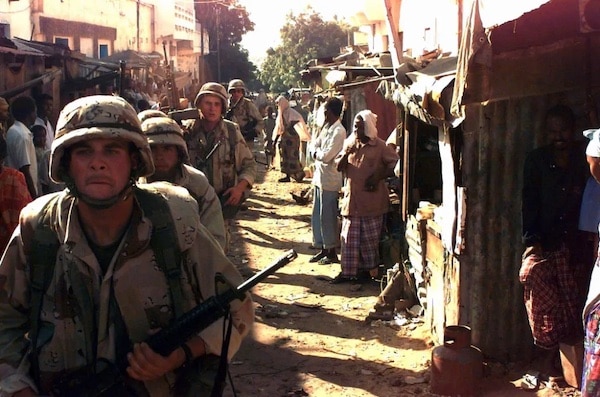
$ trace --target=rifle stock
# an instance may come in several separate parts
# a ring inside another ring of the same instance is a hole
[[[296,258],[298,254],[292,249],[287,251],[279,258],[268,267],[262,270],[236,288],[231,288],[223,293],[212,297],[203,302],[193,309],[185,313],[170,326],[161,330],[146,340],[146,343],[156,352],[164,356],[168,355],[191,337],[209,326],[225,315],[228,311],[230,302],[236,299],[243,300],[246,293],[257,284],[270,275]],[[224,277],[220,274],[221,280],[227,282]]]

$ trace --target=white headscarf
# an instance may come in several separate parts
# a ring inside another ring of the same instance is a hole
[[[353,128],[352,134],[346,139],[350,142],[354,142],[357,138],[356,132],[354,129],[358,117],[361,117],[364,121],[365,135],[371,139],[377,138],[378,134],[376,124],[377,119],[377,115],[367,109],[361,111],[356,114],[354,119],[352,128]]]
[[[288,100],[283,96],[280,95],[275,102],[278,107],[278,112],[273,133],[273,140],[278,135],[282,135],[285,130],[286,124],[297,121],[295,128],[299,135],[302,141],[310,141],[310,134],[307,126],[301,114],[294,109],[290,108]]]

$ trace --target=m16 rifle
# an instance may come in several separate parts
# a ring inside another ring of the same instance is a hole
[[[173,324],[149,337],[146,342],[154,351],[164,356],[168,356],[190,338],[202,331],[228,313],[230,303],[236,299],[243,300],[248,292],[256,285],[279,269],[297,258],[296,250],[290,249],[269,266],[236,287],[230,284],[222,274],[218,273],[216,277],[218,281],[225,283],[229,288],[222,293],[211,297],[175,320]],[[117,369],[115,365],[104,360],[99,360],[92,366],[84,367],[62,378],[52,389],[52,396],[81,397],[100,397],[137,396],[135,384]]]

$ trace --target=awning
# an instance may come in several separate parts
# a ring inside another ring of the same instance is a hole
[[[403,106],[408,113],[426,123],[432,125],[449,124],[456,127],[463,119],[450,116],[451,96],[450,88],[456,77],[457,57],[447,57],[434,60],[425,67],[421,69],[404,73],[404,76],[397,76],[397,81],[402,81],[406,84],[397,84],[393,97],[394,102]]]
[[[62,69],[58,69],[47,73],[41,76],[27,82],[20,86],[4,92],[0,93],[0,97],[7,99],[12,97],[20,93],[25,91],[30,88],[37,85],[44,85],[49,83],[62,74]]]

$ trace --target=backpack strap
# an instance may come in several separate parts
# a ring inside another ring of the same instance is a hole
[[[43,297],[52,279],[55,266],[57,253],[60,245],[56,233],[51,226],[51,216],[52,210],[56,205],[59,195],[57,194],[46,203],[40,212],[37,225],[34,231],[31,246],[31,253],[29,257],[31,277],[30,320],[30,328],[31,332],[30,336],[31,350],[30,358],[31,364],[31,372],[35,382],[39,385],[40,379],[38,356],[38,342],[41,327],[40,319]]]
[[[149,218],[152,223],[153,227],[150,244],[154,252],[158,265],[166,275],[170,293],[175,313],[175,318],[179,318],[184,313],[183,306],[183,295],[180,282],[181,274],[181,263],[182,256],[179,247],[169,207],[165,198],[159,193],[136,188],[135,195],[145,215]]]

